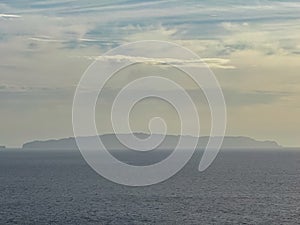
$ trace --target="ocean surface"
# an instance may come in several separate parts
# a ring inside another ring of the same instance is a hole
[[[266,151],[222,151],[210,167],[206,171],[199,173],[197,168],[202,153],[197,153],[182,171],[165,182],[147,187],[125,187],[106,180],[93,171],[86,163],[77,151],[70,152],[48,151],[0,150],[0,224],[123,224],[181,224],[300,224],[300,152],[288,150]]]

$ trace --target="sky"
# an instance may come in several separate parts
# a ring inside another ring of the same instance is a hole
[[[72,103],[75,89],[83,73],[96,57],[115,47],[131,42],[145,40],[160,40],[173,42],[190,49],[206,61],[220,82],[226,100],[228,117],[226,135],[235,136],[248,136],[261,140],[274,140],[285,146],[300,146],[300,32],[300,1],[255,0],[251,1],[234,0],[223,0],[179,1],[175,0],[157,1],[117,0],[119,1],[73,0],[1,0],[0,5],[0,144],[12,147],[20,146],[25,142],[32,140],[41,140],[73,136],[72,123]],[[133,110],[131,124],[134,131],[147,131],[147,120],[158,114],[166,118],[169,133],[178,133],[177,114],[171,106],[158,100],[153,99],[136,106]],[[167,72],[144,65],[139,68],[132,68],[119,72],[118,77],[111,81],[103,93],[103,97],[108,103],[117,91],[128,81],[141,73],[164,73],[184,83],[186,89],[193,95],[193,85],[186,80],[181,80],[182,74],[172,70]],[[108,119],[110,103],[97,106],[96,116],[99,134],[112,132]],[[210,115],[202,96],[194,96],[202,123],[202,135],[208,135],[210,128]],[[163,92],[165,87],[159,87]]]

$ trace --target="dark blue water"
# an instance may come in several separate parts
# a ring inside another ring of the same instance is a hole
[[[87,165],[78,152],[42,152],[0,151],[0,224],[300,224],[300,152],[286,151],[262,152],[221,152],[210,168],[204,172],[200,173],[196,170],[200,158],[196,155],[193,159],[183,170],[174,177],[160,184],[148,187],[136,188],[121,186],[108,181],[98,175]]]

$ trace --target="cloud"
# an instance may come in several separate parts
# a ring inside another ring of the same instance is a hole
[[[63,42],[67,40],[62,40],[54,39],[50,37],[32,37],[27,39],[30,39],[28,40],[43,42]]]
[[[242,23],[225,22],[224,22],[222,22],[221,25],[223,28],[229,31],[238,31],[243,30],[241,29],[249,26],[249,23],[246,22]]]
[[[13,85],[4,84],[0,84],[0,93],[7,92],[22,92],[27,90],[29,89],[23,86]]]
[[[0,18],[7,19],[21,18],[23,16],[18,15],[8,14],[0,14]]]
[[[31,86],[19,85],[15,85],[0,83],[0,93],[41,93],[56,93],[56,94],[64,92],[69,92],[75,87],[67,87],[59,88],[43,86]]]
[[[86,56],[84,57],[91,60],[112,61],[120,62],[123,61],[127,61],[133,63],[142,63],[154,65],[176,66],[195,67],[207,67],[207,65],[212,68],[233,69],[236,67],[227,64],[231,61],[230,60],[221,58],[209,58],[197,59],[185,60],[174,58],[157,58],[143,57],[124,55],[106,55],[102,56],[95,56],[97,57],[90,56]]]

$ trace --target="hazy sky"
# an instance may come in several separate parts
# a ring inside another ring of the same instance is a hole
[[[190,49],[206,60],[219,80],[223,89],[228,109],[228,120],[227,135],[241,135],[261,139],[275,140],[284,145],[293,146],[300,145],[300,35],[300,1],[255,0],[251,1],[238,0],[168,1],[144,1],[132,0],[128,1],[64,0],[1,0],[0,5],[0,139],[0,145],[18,146],[29,140],[56,138],[72,136],[71,111],[74,90],[82,74],[95,57],[114,47],[133,41],[154,39],[172,41]],[[147,126],[145,119],[160,112],[170,124],[169,133],[177,133],[176,116],[168,105],[159,103],[154,100],[136,107],[132,127],[139,131],[144,130]],[[129,69],[104,92],[104,97],[108,100],[124,81],[139,69]],[[101,133],[110,132],[110,126],[105,119],[106,107],[99,107],[98,119]],[[203,121],[203,136],[209,129],[209,114],[199,102],[198,108]],[[151,110],[153,105],[162,105],[155,111]],[[186,84],[192,93],[192,87]]]

